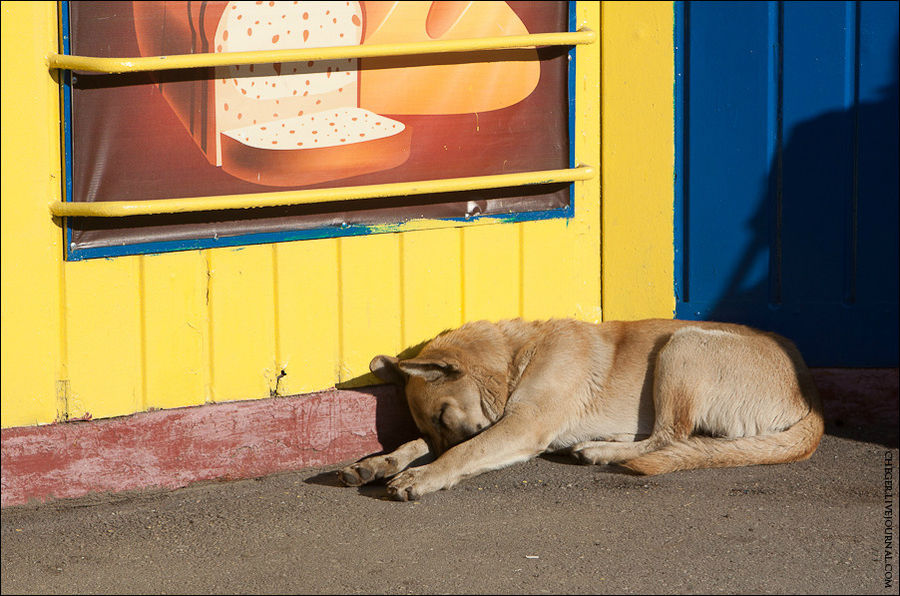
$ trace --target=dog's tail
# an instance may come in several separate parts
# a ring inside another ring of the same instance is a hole
[[[695,436],[671,443],[660,449],[624,462],[621,465],[639,474],[652,475],[681,470],[783,463],[808,459],[815,451],[824,432],[824,419],[821,401],[814,388],[809,394],[810,410],[806,415],[792,426],[778,433],[731,439]]]

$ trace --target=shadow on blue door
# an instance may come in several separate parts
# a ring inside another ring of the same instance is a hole
[[[689,2],[676,5],[676,85],[676,285],[678,318],[740,322],[779,332],[794,340],[812,366],[896,367],[898,360],[898,21],[897,2]]]

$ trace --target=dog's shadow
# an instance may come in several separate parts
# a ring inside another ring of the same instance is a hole
[[[594,464],[586,464],[579,461],[572,456],[566,453],[559,453],[549,452],[538,455],[538,458],[555,463],[579,467],[598,468],[607,473],[624,476],[640,476],[635,471],[615,463],[611,463],[602,465]]]
[[[543,453],[537,456],[540,459],[559,464],[563,464],[571,466],[576,466],[583,467],[584,465],[576,460],[574,457],[565,453],[559,453],[550,452],[546,453]]]

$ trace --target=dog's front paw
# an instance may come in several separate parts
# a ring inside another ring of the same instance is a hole
[[[339,476],[342,482],[347,486],[360,486],[382,478],[388,477],[396,474],[399,469],[396,459],[390,456],[377,456],[368,458],[339,470]]]
[[[343,468],[337,473],[342,483],[347,486],[360,486],[379,479],[391,477],[399,472],[401,468],[400,462],[392,455],[382,455],[371,457]]]
[[[341,469],[338,473],[339,478],[345,486],[360,486],[369,482],[375,479],[375,471],[365,462],[360,462]]]
[[[402,501],[413,501],[418,499],[424,495],[438,490],[440,487],[433,486],[429,479],[429,473],[423,468],[404,471],[388,483],[387,490],[390,497],[395,500]]]

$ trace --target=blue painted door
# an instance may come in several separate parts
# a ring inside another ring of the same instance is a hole
[[[676,314],[679,318],[736,321],[779,332],[795,340],[811,366],[898,366],[898,2],[792,2],[676,2]]]

